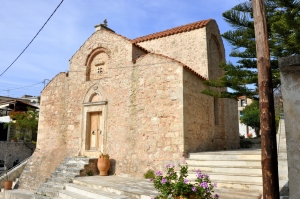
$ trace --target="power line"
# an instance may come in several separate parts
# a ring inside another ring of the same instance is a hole
[[[29,87],[33,86],[44,83],[44,81],[40,82],[34,84],[21,87],[17,88],[9,89],[4,90],[0,90],[0,92],[3,91],[10,91],[20,89]]]
[[[33,38],[29,43],[24,49],[11,64],[1,73],[0,77],[12,66],[25,51],[30,45],[38,35],[41,31],[51,18],[54,14],[56,11],[60,6],[64,0],[62,0],[59,4],[55,9],[48,19],[46,21],[44,24]]]

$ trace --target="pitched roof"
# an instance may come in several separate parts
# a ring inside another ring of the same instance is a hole
[[[35,109],[39,109],[39,107],[33,105],[21,100],[13,99],[12,100],[8,100],[2,101],[0,103],[0,107],[2,104],[3,108],[4,106],[9,108],[12,109],[24,111],[26,111],[28,106]]]
[[[205,27],[212,19],[207,19],[209,20],[203,20],[196,22],[180,26],[170,29],[155,33],[140,37],[132,40],[132,43],[137,43],[150,40],[155,39],[172,35],[193,30]]]

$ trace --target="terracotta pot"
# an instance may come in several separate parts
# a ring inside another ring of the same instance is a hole
[[[12,188],[12,184],[13,182],[9,180],[5,180],[7,181],[4,181],[4,189],[7,190],[11,190]]]
[[[100,155],[98,159],[97,166],[100,172],[99,176],[100,175],[101,176],[105,176],[109,175],[107,173],[110,167],[110,163],[109,156],[105,155]]]

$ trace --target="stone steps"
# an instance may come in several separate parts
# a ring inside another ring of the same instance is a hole
[[[61,191],[65,189],[65,185],[64,184],[72,182],[72,181],[75,177],[80,175],[80,173],[84,168],[85,166],[89,164],[90,158],[76,157],[72,158],[68,157],[63,160],[60,166],[55,169],[55,172],[51,173],[50,177],[46,179],[46,182],[41,184],[37,191],[35,195],[35,198],[49,198],[58,197],[59,193],[59,191]]]
[[[129,199],[129,197],[120,195],[110,192],[99,189],[95,189],[88,186],[79,185],[75,184],[67,184],[66,186],[66,190],[60,191],[59,193],[59,197],[68,199],[84,198],[88,198],[92,199],[96,198],[103,199]]]
[[[185,160],[189,167],[188,173],[189,175],[187,178],[193,182],[196,178],[196,170],[200,169],[202,173],[209,174],[211,181],[217,183],[218,187],[215,192],[219,189],[223,190],[222,198],[233,198],[232,193],[236,193],[239,195],[236,191],[240,189],[240,198],[246,198],[241,194],[246,192],[249,198],[259,198],[263,188],[262,183],[261,154],[261,149],[248,149],[246,150],[220,151],[214,152],[207,152],[191,153],[188,159]],[[288,170],[286,157],[286,153],[283,152],[278,154],[279,183],[281,191],[288,189],[286,186],[288,182]],[[247,193],[255,193],[254,196]]]
[[[76,178],[73,182],[74,184],[91,188],[103,191],[108,192],[122,196],[125,196],[129,198],[142,198],[149,199],[153,197],[158,194],[153,185],[153,183],[148,180],[140,178],[121,177],[117,176],[92,176],[90,177],[82,177]]]

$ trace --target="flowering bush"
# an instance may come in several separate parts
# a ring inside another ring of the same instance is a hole
[[[179,173],[175,172],[174,165],[167,164],[167,175],[163,176],[161,171],[156,172],[156,177],[149,180],[154,182],[154,186],[160,194],[154,199],[166,199],[171,197],[175,197],[179,196],[188,198],[207,199],[215,199],[219,198],[218,194],[213,195],[214,190],[213,190],[216,184],[211,182],[207,174],[202,174],[200,170],[197,170],[196,173],[197,178],[194,183],[190,182],[186,178],[188,175],[188,165],[180,166],[180,170]]]

